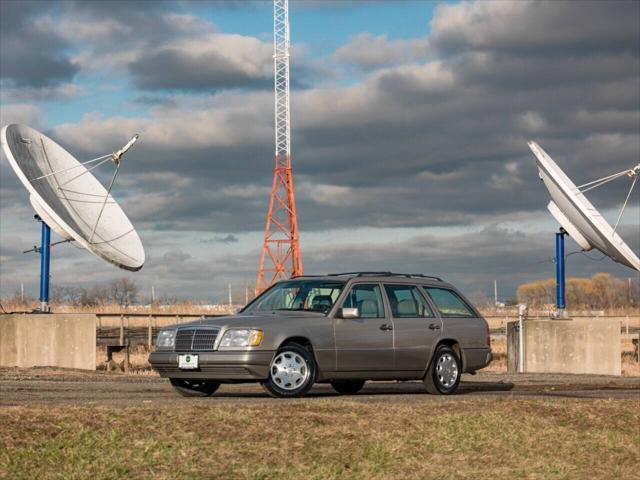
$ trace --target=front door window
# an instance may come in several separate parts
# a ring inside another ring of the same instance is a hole
[[[362,284],[360,285],[354,285],[345,300],[342,306],[344,308],[357,308],[359,313],[359,318],[384,318],[385,314],[381,292],[379,285],[373,284]]]

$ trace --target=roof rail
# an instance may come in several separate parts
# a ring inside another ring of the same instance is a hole
[[[440,277],[421,274],[397,273],[386,271],[362,271],[360,272],[347,272],[330,274],[327,276],[347,276],[349,275],[358,277],[369,276],[380,276],[397,277],[414,278],[412,277],[421,278],[432,279],[442,281]]]
[[[328,276],[359,276],[357,277],[366,276],[391,276],[393,272],[385,271],[356,271],[352,272],[348,272],[328,274]]]

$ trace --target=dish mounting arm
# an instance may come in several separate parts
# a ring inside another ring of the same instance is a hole
[[[138,139],[140,134],[135,134],[122,148],[112,154],[111,155],[111,160],[118,166],[120,162],[125,153],[129,150]]]
[[[626,175],[630,178],[633,178],[630,188],[620,211],[613,229],[613,234],[616,231],[622,216],[627,205],[640,173],[640,162],[635,167],[598,179],[579,186],[577,190],[583,193],[601,186],[609,182]]]

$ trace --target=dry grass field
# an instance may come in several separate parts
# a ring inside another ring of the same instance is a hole
[[[203,305],[191,302],[179,302],[168,304],[140,305],[122,306],[115,303],[109,303],[92,306],[72,305],[68,305],[52,303],[51,306],[52,313],[71,313],[120,314],[132,313],[155,314],[180,314],[189,315],[228,314],[240,308],[242,305],[236,305],[230,306],[225,304],[209,305]],[[30,312],[39,307],[39,303],[34,301],[23,303],[14,299],[2,299],[2,306],[6,312]]]
[[[134,313],[149,314],[175,314],[192,315],[225,314],[233,313],[244,306],[240,304],[235,304],[231,306],[224,304],[204,305],[196,302],[182,301],[168,304],[137,305],[123,306],[113,303],[108,303],[90,306],[57,304],[51,303],[52,313],[85,313],[108,314]],[[625,308],[613,308],[602,310],[571,309],[569,313],[574,316],[581,316],[604,317],[608,316],[623,317],[634,317],[636,326],[640,325],[640,308],[630,306]],[[518,313],[518,307],[510,307],[498,308],[491,307],[479,307],[480,312],[489,319],[492,327],[499,325],[503,322],[505,318],[517,319]],[[2,306],[6,312],[30,312],[40,306],[35,300],[23,303],[14,298],[3,298]],[[554,309],[551,304],[538,309],[530,309],[529,313],[531,316],[548,317],[552,315]]]
[[[370,404],[335,398],[330,401],[307,399],[292,402],[270,401],[258,405],[218,403],[209,399],[179,407],[151,406],[118,408],[99,406],[4,407],[0,413],[0,478],[17,479],[221,478],[230,479],[333,479],[528,478],[532,479],[637,478],[640,455],[640,400],[531,399],[507,400],[490,399],[388,404]]]

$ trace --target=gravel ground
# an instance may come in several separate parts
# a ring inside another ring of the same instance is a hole
[[[247,403],[251,404],[280,401],[268,398],[258,384],[224,385],[212,398],[184,398],[175,393],[167,380],[148,375],[130,375],[45,368],[20,369],[14,368],[0,368],[0,405],[78,405],[139,406],[213,402]],[[420,382],[369,382],[359,394],[348,398],[353,401],[372,403],[394,403],[467,400],[493,398],[500,399],[543,397],[555,397],[597,399],[640,399],[640,377],[623,377],[588,375],[542,374],[509,374],[488,372],[475,375],[464,375],[458,394],[448,397],[427,395]],[[329,385],[318,384],[308,396],[321,401],[330,401],[338,396]]]

